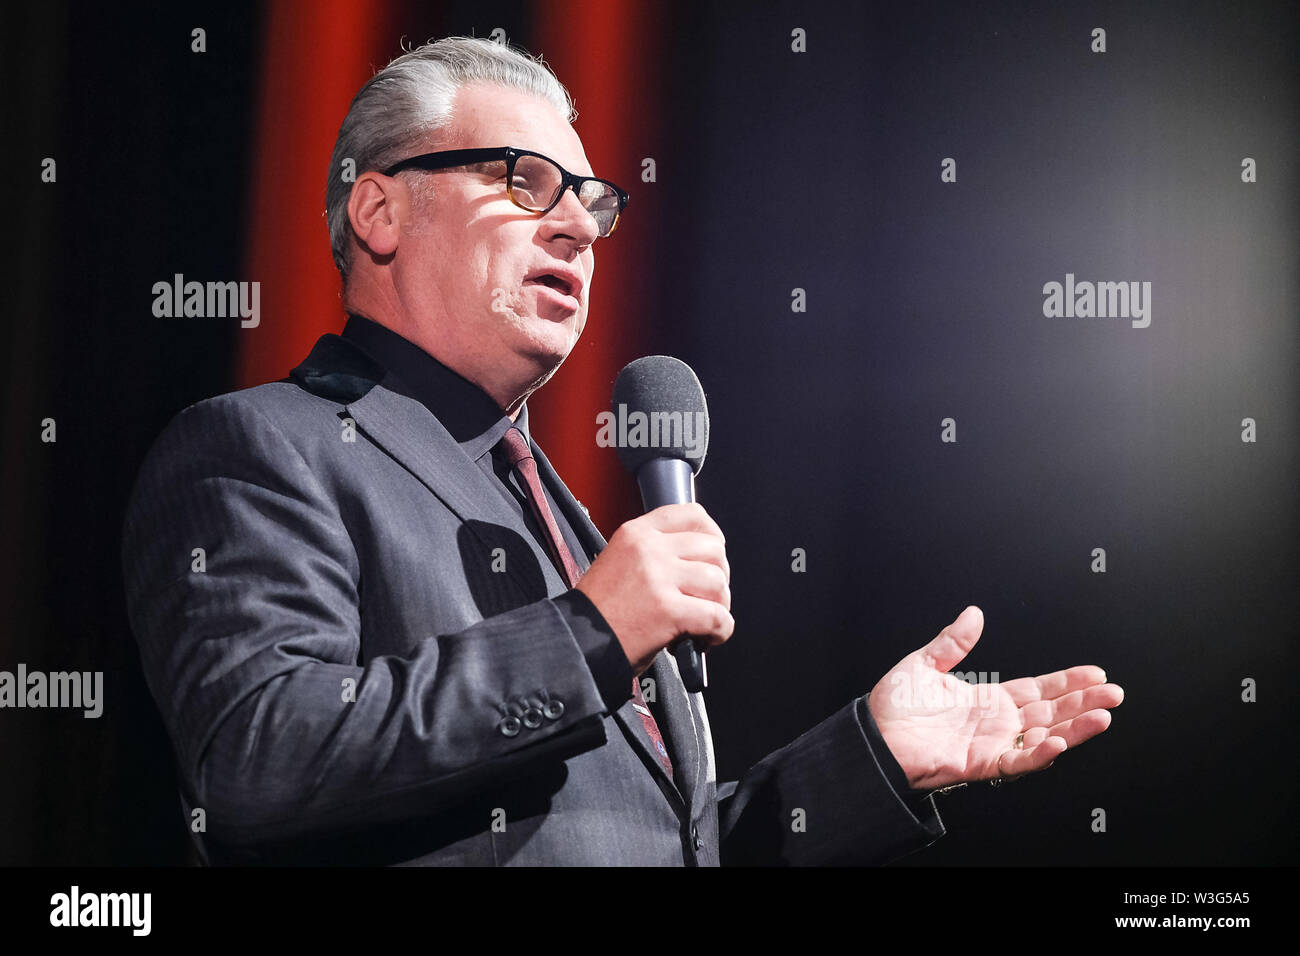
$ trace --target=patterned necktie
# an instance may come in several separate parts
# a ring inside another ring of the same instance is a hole
[[[582,574],[566,544],[544,494],[536,464],[527,440],[518,428],[510,427],[500,442],[509,462],[522,480],[527,492],[526,497],[532,513],[539,527],[545,531],[551,559],[569,586],[574,588]],[[661,763],[671,780],[673,769],[662,735],[648,706],[639,683],[634,675],[633,682],[633,705],[643,723]]]

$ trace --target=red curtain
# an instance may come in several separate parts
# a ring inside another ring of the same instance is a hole
[[[364,82],[398,52],[399,35],[391,28],[392,4],[386,0],[291,0],[268,5],[260,75],[252,206],[248,220],[245,279],[261,281],[261,321],[257,328],[241,329],[236,385],[246,387],[282,378],[307,355],[319,335],[342,329],[339,275],[333,266],[324,211],[327,168],[339,127],[353,96]]]

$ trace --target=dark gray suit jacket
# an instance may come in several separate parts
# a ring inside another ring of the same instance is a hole
[[[424,405],[384,385],[384,370],[345,340],[328,334],[289,379],[203,401],[179,413],[149,451],[128,509],[122,546],[128,606],[146,677],[173,743],[185,805],[203,811],[202,847],[212,862],[661,865],[883,863],[931,842],[944,832],[930,800],[917,815],[890,785],[867,739],[865,700],[857,699],[729,784],[718,785],[703,695],[686,693],[671,655],[661,653],[648,673],[655,681],[656,713],[674,757],[675,783],[661,769],[630,700],[609,714],[571,627],[553,600],[567,589],[528,527]],[[538,449],[536,457],[543,480],[592,559],[605,541]]]

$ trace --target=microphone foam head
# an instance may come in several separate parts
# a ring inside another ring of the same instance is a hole
[[[625,366],[616,379],[612,395],[613,439],[624,467],[635,476],[643,464],[651,459],[672,458],[687,461],[696,475],[701,469],[708,446],[709,421],[704,392],[696,375],[689,365],[672,356],[654,355],[638,359]]]

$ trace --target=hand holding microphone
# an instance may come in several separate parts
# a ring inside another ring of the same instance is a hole
[[[676,642],[684,634],[695,635],[709,646],[726,642],[734,628],[730,607],[729,570],[725,554],[725,542],[718,527],[699,504],[668,504],[620,526],[576,586],[590,599],[614,631],[636,675],[644,673],[660,650]]]
[[[735,627],[730,612],[729,570],[722,531],[695,500],[694,482],[707,450],[708,418],[703,389],[687,364],[668,356],[651,356],[631,362],[618,376],[613,393],[613,414],[618,423],[616,444],[622,464],[637,478],[647,515],[621,525],[578,585],[611,625],[637,675],[644,671],[661,648],[672,645],[687,691],[702,691],[707,684],[703,649],[727,641]]]

